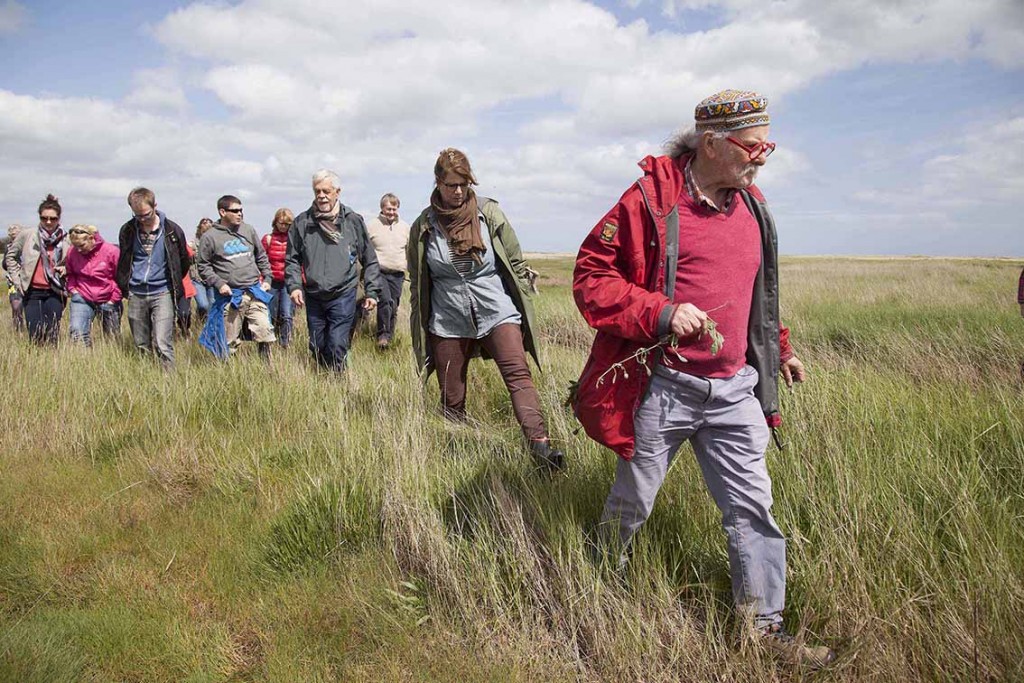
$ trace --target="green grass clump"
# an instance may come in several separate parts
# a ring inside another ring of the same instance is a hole
[[[380,534],[380,506],[372,500],[370,491],[365,486],[348,483],[318,481],[312,483],[272,522],[265,550],[265,562],[275,572],[287,572],[326,564],[334,554],[357,552],[364,544],[378,539]]]

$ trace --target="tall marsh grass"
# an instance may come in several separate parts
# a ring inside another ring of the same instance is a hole
[[[172,375],[118,343],[36,350],[0,324],[6,415],[0,460],[0,681],[158,681],[509,680],[762,681],[801,680],[737,637],[720,522],[687,447],[677,460],[627,570],[620,574],[592,559],[587,543],[614,474],[614,458],[585,438],[561,404],[584,361],[592,335],[575,310],[569,291],[571,259],[543,259],[537,308],[546,369],[536,377],[552,436],[568,454],[568,473],[552,477],[536,471],[525,451],[497,370],[479,361],[470,369],[470,423],[450,426],[436,413],[437,390],[416,378],[406,333],[389,353],[378,353],[367,335],[358,339],[346,377],[318,373],[306,359],[304,331],[267,368],[249,348],[228,364],[217,364],[192,342],[178,343],[179,367]],[[788,625],[839,650],[840,661],[816,679],[842,681],[1024,680],[1024,397],[1019,370],[1024,354],[1024,324],[1013,301],[1017,267],[996,261],[789,259],[783,263],[783,313],[811,377],[783,398],[785,450],[769,449],[777,519],[789,538]]]

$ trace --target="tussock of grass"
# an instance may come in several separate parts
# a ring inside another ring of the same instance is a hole
[[[419,384],[404,333],[390,353],[378,353],[367,333],[357,338],[350,372],[342,379],[318,372],[308,363],[301,320],[294,345],[265,368],[251,348],[224,365],[190,343],[178,345],[179,369],[170,376],[123,344],[98,343],[94,349],[34,350],[0,324],[1,362],[11,414],[0,457],[0,681],[645,680],[803,680],[762,656],[732,614],[724,537],[689,447],[682,448],[624,574],[596,558],[589,543],[614,473],[614,458],[585,438],[561,403],[593,340],[569,295],[571,260],[544,259],[537,311],[547,370],[535,376],[552,439],[568,453],[568,473],[549,477],[535,470],[514,421],[505,388],[492,364],[474,362],[469,375],[469,424],[449,426],[437,414],[437,386]],[[783,399],[785,451],[769,450],[777,520],[789,538],[787,621],[792,630],[839,647],[841,660],[821,681],[1015,680],[1024,678],[1024,526],[1024,398],[1018,368],[1024,357],[1024,326],[1011,299],[1018,269],[998,262],[792,260],[783,263],[783,315],[811,378]]]

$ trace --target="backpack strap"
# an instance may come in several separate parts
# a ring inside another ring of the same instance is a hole
[[[665,281],[665,294],[670,300],[674,299],[675,291],[675,285],[678,267],[679,231],[678,203],[665,218],[666,227]]]

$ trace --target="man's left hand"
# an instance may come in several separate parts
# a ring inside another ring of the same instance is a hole
[[[265,281],[261,282],[260,287],[264,292],[268,292],[271,288],[271,287],[270,283],[269,283]]]
[[[363,303],[362,310],[369,311],[375,309],[377,305],[377,301],[371,298],[366,298]]]
[[[806,375],[803,363],[795,356],[794,356],[782,364],[781,370],[786,386],[792,388],[794,382],[804,382]]]

